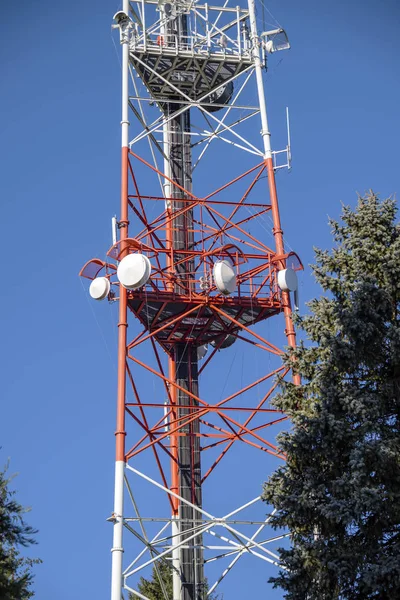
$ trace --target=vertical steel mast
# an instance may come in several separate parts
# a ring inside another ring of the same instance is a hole
[[[154,575],[165,600],[206,600],[240,564],[243,556],[255,556],[264,567],[280,567],[274,544],[287,535],[267,534],[269,519],[260,503],[260,480],[246,486],[254,490],[250,499],[237,501],[226,493],[226,482],[235,479],[239,467],[247,478],[251,471],[230,449],[239,446],[279,460],[285,460],[274,440],[287,416],[273,407],[271,400],[278,384],[276,377],[290,376],[290,369],[281,362],[283,344],[296,345],[290,294],[297,291],[297,274],[303,266],[295,253],[285,251],[275,177],[276,170],[290,166],[290,140],[284,150],[272,151],[264,88],[265,66],[273,53],[290,47],[284,30],[259,31],[254,0],[230,6],[228,0],[216,6],[189,0],[123,0],[123,8],[114,17],[114,28],[118,31],[122,50],[122,106],[121,203],[118,231],[105,259],[93,258],[80,271],[90,282],[90,297],[118,304],[118,378],[114,509],[109,519],[113,524],[111,600],[135,596],[147,600],[142,582]],[[266,324],[272,317],[281,321],[282,337],[271,341]],[[227,508],[218,516],[215,509],[225,499]],[[242,363],[235,367],[236,355]]]
[[[124,494],[125,448],[125,435],[126,370],[127,326],[127,290],[121,285],[119,293],[118,348],[117,412],[116,429],[116,454],[113,521],[114,525],[112,555],[111,600],[121,600],[122,594],[123,534]],[[128,172],[129,152],[129,41],[130,23],[127,17],[129,10],[129,0],[123,0],[123,13],[119,21],[122,52],[121,125],[121,185],[120,218],[119,222],[121,258],[127,256],[129,252],[127,244],[129,219],[128,212]]]
[[[165,167],[172,184],[166,206],[170,214],[168,244],[175,258],[170,267],[170,274],[175,281],[173,288],[176,296],[193,291],[195,265],[193,259],[187,260],[186,253],[194,250],[194,238],[192,201],[185,192],[192,192],[192,174],[190,109],[175,117],[174,113],[179,112],[184,106],[178,102],[164,102],[162,107],[165,123],[163,140],[166,151]],[[193,506],[201,508],[201,479],[199,421],[195,420],[182,428],[183,435],[178,436],[174,443],[176,454],[172,463],[172,477],[177,483],[177,493],[190,504],[181,503],[173,508],[174,534],[182,540],[187,532],[192,533],[199,525],[199,514]],[[173,600],[195,600],[204,597],[204,579],[202,541],[201,536],[197,536],[187,545],[177,550],[177,557],[173,562],[174,567],[173,586]],[[176,343],[171,357],[170,373],[179,387],[175,395],[176,417],[181,420],[190,415],[192,406],[199,406],[184,390],[199,396],[197,346],[187,342]],[[164,3],[161,7],[162,16],[166,20],[165,35],[160,43],[167,44],[172,42],[180,49],[188,45],[188,18],[186,14],[179,14],[179,2],[169,5]],[[168,10],[177,12],[175,18],[168,19]]]

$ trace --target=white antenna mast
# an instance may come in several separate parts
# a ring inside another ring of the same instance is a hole
[[[112,230],[112,241],[113,247],[117,242],[117,220],[116,216],[113,216],[111,220]]]
[[[287,134],[287,149],[288,167],[289,171],[291,168],[291,145],[290,128],[289,109],[290,108],[286,107],[286,114]]]

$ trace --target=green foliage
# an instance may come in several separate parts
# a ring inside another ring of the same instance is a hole
[[[164,600],[165,596],[163,591],[163,587],[169,599],[173,599],[172,568],[165,562],[161,560],[154,564],[152,571],[152,579],[147,580],[141,577],[138,586],[138,591],[151,600]]]
[[[15,499],[15,492],[8,490],[11,479],[6,477],[7,467],[0,472],[0,600],[25,600],[35,596],[31,589],[32,575],[31,569],[34,564],[41,561],[22,557],[19,552],[19,547],[27,547],[35,542],[32,536],[37,532],[23,521],[23,516],[26,511]]]
[[[173,569],[168,563],[162,560],[157,560],[153,567],[151,579],[147,580],[141,576],[138,586],[138,592],[152,600],[165,600],[166,597],[170,600],[173,598]],[[206,579],[204,587],[204,595],[207,600],[219,600],[219,596],[213,593],[207,597],[207,594],[209,587]],[[129,600],[136,600],[138,597],[130,593]],[[163,592],[163,587],[166,595]],[[160,578],[162,582],[161,585]]]
[[[298,319],[298,327],[303,330],[311,343],[308,347],[303,344],[286,356],[287,364],[294,364],[303,379],[300,387],[284,382],[274,404],[292,417],[293,429],[280,436],[279,445],[287,455],[287,463],[273,475],[265,486],[264,499],[279,509],[272,521],[275,527],[288,527],[291,533],[292,545],[289,550],[280,550],[285,569],[271,582],[286,591],[285,598],[292,600],[363,600],[377,598],[381,600],[400,598],[400,448],[399,425],[400,397],[400,230],[395,221],[396,207],[393,199],[381,201],[372,192],[358,199],[357,209],[343,208],[341,223],[330,221],[335,245],[331,251],[316,250],[315,276],[325,292],[324,296],[309,303],[310,315]]]

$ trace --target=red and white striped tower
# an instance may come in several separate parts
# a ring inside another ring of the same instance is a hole
[[[124,0],[122,10],[113,17],[122,47],[122,104],[121,205],[118,223],[119,236],[108,251],[106,260],[92,259],[82,268],[81,275],[91,280],[90,293],[93,299],[118,302],[118,381],[114,510],[109,520],[113,522],[112,573],[112,600],[120,600],[127,594],[146,599],[137,586],[137,578],[154,566],[164,598],[169,598],[168,587],[159,565],[166,564],[172,580],[173,600],[202,600],[213,593],[245,553],[279,567],[278,555],[269,548],[277,536],[259,540],[270,519],[238,518],[239,512],[252,510],[260,499],[258,495],[217,517],[209,506],[212,495],[218,496],[218,479],[204,492],[203,487],[216,472],[229,468],[229,450],[238,444],[284,460],[274,440],[286,416],[270,405],[278,377],[290,372],[280,361],[282,350],[268,338],[266,325],[272,317],[282,323],[288,346],[296,346],[290,294],[297,291],[296,271],[303,267],[295,252],[285,252],[275,177],[276,170],[290,165],[290,142],[284,151],[272,152],[263,81],[267,55],[290,46],[281,27],[259,34],[254,0],[247,0],[246,6],[208,6],[185,0]],[[224,359],[233,343],[237,353],[259,352],[265,368],[261,374],[249,368],[247,381],[228,378],[229,393],[214,394],[207,375],[215,364],[213,379],[226,370]],[[229,150],[211,153],[212,161],[207,164],[209,147],[218,143]],[[138,499],[147,483],[151,486],[145,497],[145,517]],[[215,580],[211,566],[220,561],[227,563]],[[255,119],[261,119],[261,148],[256,134]],[[249,104],[250,88],[258,99],[256,107]],[[268,179],[268,199],[263,179]]]
[[[114,523],[112,557],[112,571],[111,600],[121,600],[122,595],[123,545],[124,486],[125,458],[125,437],[126,365],[128,316],[127,311],[127,289],[121,285],[119,289],[118,351],[117,407],[116,430],[116,443],[114,501],[114,508],[113,513]],[[122,16],[120,23],[120,36],[122,51],[122,82],[121,97],[122,101],[121,120],[121,192],[120,215],[119,223],[121,259],[129,254],[129,247],[126,242],[128,235],[129,217],[128,213],[129,163],[129,39],[130,21]],[[124,15],[129,15],[129,0],[123,0],[123,11]]]

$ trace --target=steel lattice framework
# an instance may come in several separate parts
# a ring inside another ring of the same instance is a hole
[[[195,600],[209,596],[245,553],[278,566],[278,555],[269,548],[281,535],[259,540],[270,520],[240,519],[240,512],[250,510],[261,498],[256,497],[218,517],[207,509],[202,485],[225,464],[231,448],[239,443],[284,460],[274,438],[287,417],[269,403],[279,381],[290,370],[281,364],[282,349],[267,337],[263,325],[272,317],[281,318],[288,345],[296,346],[289,295],[278,286],[278,272],[289,267],[295,271],[303,268],[297,255],[284,249],[275,178],[276,169],[290,165],[290,146],[278,153],[271,150],[263,83],[267,44],[286,47],[281,28],[259,35],[253,0],[246,7],[212,6],[189,2],[124,1],[123,10],[115,16],[122,49],[122,175],[119,236],[108,251],[106,259],[92,258],[82,269],[80,275],[91,280],[103,275],[111,282],[110,301],[119,304],[115,502],[111,520],[114,525],[112,600],[121,600],[125,592],[146,599],[137,589],[137,577],[154,565],[166,600],[170,596],[160,572],[160,561],[167,561],[173,573],[173,600]],[[224,351],[234,343],[240,353],[257,352],[265,369],[261,376],[250,372],[245,383],[234,380],[228,393],[213,397],[208,383],[206,396],[198,383],[216,363],[223,366]],[[153,266],[148,282],[137,290],[123,288],[117,277],[117,264],[130,253],[144,254]],[[226,259],[236,271],[236,290],[228,296],[220,292],[212,276],[215,263]],[[204,567],[223,558],[226,563],[220,575],[206,584]],[[152,514],[144,516],[138,497],[148,483],[152,493],[144,492]],[[129,118],[133,116],[138,127],[135,137],[129,138]],[[261,119],[261,138],[254,136],[253,120]],[[219,144],[230,150],[219,154],[209,149]],[[209,184],[219,180],[216,190]]]

